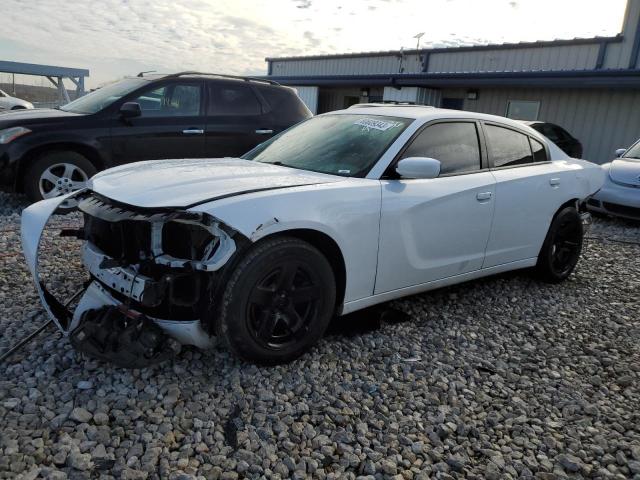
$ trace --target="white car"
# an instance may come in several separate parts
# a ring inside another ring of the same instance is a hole
[[[207,347],[215,334],[244,360],[270,364],[295,359],[319,340],[331,318],[393,299],[510,270],[534,267],[543,278],[554,283],[566,279],[576,266],[583,242],[583,201],[602,186],[603,170],[592,163],[572,159],[534,130],[518,122],[495,116],[417,106],[389,106],[372,104],[316,116],[263,143],[241,158],[153,161],[120,166],[95,175],[83,191],[42,201],[24,210],[22,218],[23,249],[45,308],[77,349],[124,366],[140,366],[172,355],[181,343]],[[54,300],[39,279],[37,249],[44,224],[60,203],[74,195],[84,216],[82,259],[93,280],[73,313]]]
[[[603,186],[587,203],[587,207],[595,212],[621,217],[633,220],[640,220],[640,139],[628,149],[620,149],[615,152],[618,158],[601,166],[607,176]]]
[[[9,95],[5,91],[0,90],[0,112],[5,111],[25,109],[32,109],[34,108],[33,104],[29,102]]]

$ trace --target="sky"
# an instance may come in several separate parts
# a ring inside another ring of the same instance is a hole
[[[90,69],[89,87],[96,87],[113,80],[145,70],[164,72],[191,70],[250,75],[266,75],[265,57],[289,56],[387,50],[416,47],[415,35],[424,31],[420,46],[448,46],[542,40],[617,34],[621,29],[626,0],[434,0],[90,0],[83,2],[68,0],[2,0],[0,11],[3,27],[0,31],[0,59]]]

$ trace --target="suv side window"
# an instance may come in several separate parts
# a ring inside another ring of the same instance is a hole
[[[310,111],[299,97],[294,89],[288,87],[267,85],[256,85],[255,87],[268,106],[268,111],[272,114],[275,121],[284,126],[288,126],[301,121],[312,116]]]
[[[569,141],[572,139],[571,135],[562,128],[556,125],[551,125],[551,129],[553,130],[555,135],[559,141]]]
[[[449,122],[445,123],[438,123],[427,127],[416,137],[402,155],[402,159],[415,156],[433,158],[441,162],[441,175],[453,174],[480,170],[481,166],[480,145],[476,125],[472,122]]]
[[[210,96],[208,114],[215,116],[249,116],[262,114],[262,108],[258,99],[250,87],[245,85],[236,85],[210,84]]]
[[[492,125],[485,125],[485,131],[494,167],[500,167],[513,166],[533,163],[533,157],[531,147],[529,143],[529,137],[523,134],[510,129]]]
[[[131,101],[136,102],[140,105],[143,117],[161,117],[184,116],[199,116],[201,103],[201,88],[199,84],[187,83],[184,84],[177,83],[165,85],[146,92]]]

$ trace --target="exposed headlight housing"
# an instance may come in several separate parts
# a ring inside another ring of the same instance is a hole
[[[7,144],[19,137],[32,132],[30,130],[24,127],[12,127],[6,129],[0,130],[0,144]]]

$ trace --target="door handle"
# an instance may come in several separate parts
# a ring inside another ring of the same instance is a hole
[[[271,129],[256,129],[255,132],[257,134],[272,134],[273,132],[273,130]]]
[[[489,201],[492,197],[492,192],[479,192],[476,197],[478,201],[482,202],[483,201]]]
[[[190,128],[182,131],[183,134],[192,135],[199,135],[204,133],[204,129]]]
[[[552,178],[549,180],[549,184],[553,187],[556,187],[560,185],[560,178]]]

